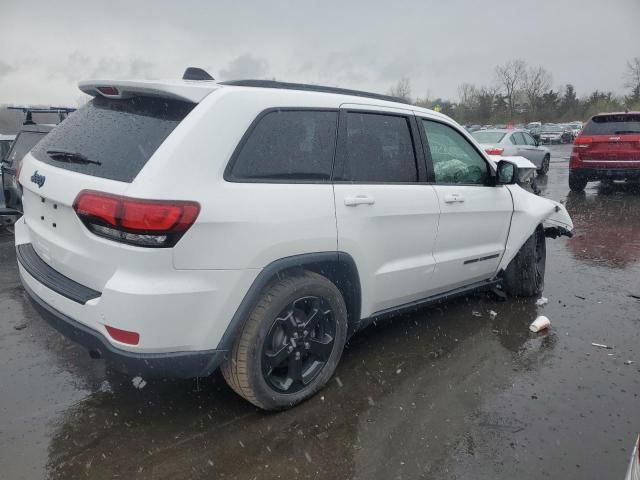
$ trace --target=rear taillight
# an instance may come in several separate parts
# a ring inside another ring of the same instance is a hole
[[[181,201],[168,201],[137,199],[91,191],[81,191],[74,201],[73,208],[82,222],[92,233],[112,240],[137,246],[161,248],[174,246],[195,221],[200,211],[200,206],[197,202]]]
[[[593,142],[593,138],[591,137],[586,137],[578,136],[574,141],[574,146],[578,148],[588,148]]]
[[[569,167],[570,170],[576,169],[582,167],[582,161],[581,154],[586,153],[585,150],[589,148],[593,143],[593,138],[585,136],[577,136],[574,141],[574,147],[570,156]]]
[[[490,149],[485,149],[485,152],[490,155],[503,155],[501,154],[505,151],[504,150],[503,148],[488,148]]]

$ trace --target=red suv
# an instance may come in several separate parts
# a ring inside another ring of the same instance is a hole
[[[607,113],[595,115],[584,127],[575,140],[569,166],[569,186],[572,191],[583,191],[588,181],[605,180],[640,180],[640,112],[625,112],[623,113]]]

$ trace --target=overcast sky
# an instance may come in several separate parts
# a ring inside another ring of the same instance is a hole
[[[413,96],[437,96],[455,98],[457,86],[465,81],[481,85],[494,82],[494,66],[513,58],[523,58],[528,64],[543,65],[552,73],[555,87],[573,82],[580,96],[594,89],[624,91],[622,75],[627,59],[640,55],[640,0],[508,0],[278,1],[152,0],[138,1],[2,0],[0,11],[0,103],[76,104],[81,95],[76,82],[92,78],[179,78],[186,66],[204,66],[216,79],[261,78],[327,84],[385,92],[403,76],[410,78]]]

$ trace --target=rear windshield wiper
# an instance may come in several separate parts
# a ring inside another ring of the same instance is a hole
[[[73,163],[101,165],[101,162],[94,160],[92,160],[80,153],[59,149],[50,149],[45,152],[52,158],[59,161],[63,161]]]

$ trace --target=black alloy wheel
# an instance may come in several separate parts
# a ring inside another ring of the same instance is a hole
[[[334,348],[336,333],[336,322],[331,307],[325,298],[314,296],[307,296],[296,299],[286,306],[275,319],[264,341],[261,361],[263,378],[269,386],[280,393],[294,393],[306,387],[318,376],[328,361]]]

